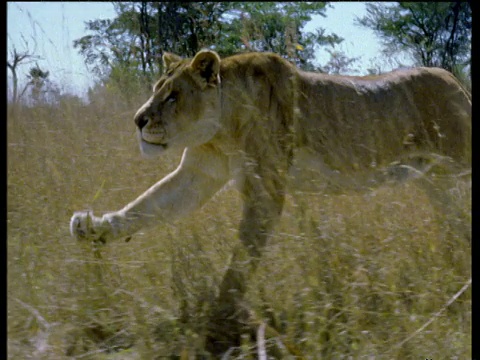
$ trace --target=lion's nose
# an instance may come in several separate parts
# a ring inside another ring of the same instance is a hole
[[[137,114],[134,119],[135,123],[140,130],[148,124],[149,119],[145,114],[139,113],[141,114]]]

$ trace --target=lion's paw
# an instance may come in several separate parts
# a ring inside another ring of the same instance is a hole
[[[100,224],[102,219],[96,217],[89,211],[81,211],[79,212],[75,212],[71,219],[70,224],[70,232],[72,236],[76,239],[80,241],[88,241],[99,242],[106,243],[102,233]]]

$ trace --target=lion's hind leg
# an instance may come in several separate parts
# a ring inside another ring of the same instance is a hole
[[[418,154],[410,155],[407,160],[391,164],[384,173],[387,182],[400,182],[411,180],[425,192],[435,212],[436,221],[449,231],[457,236],[463,237],[469,240],[471,239],[471,217],[470,212],[465,205],[465,198],[471,198],[468,194],[471,189],[471,170],[463,167],[452,158],[432,153],[427,154]]]
[[[471,241],[471,203],[468,204],[471,194],[471,175],[467,172],[462,173],[438,176],[427,176],[414,180],[425,192],[428,195],[430,202],[434,209],[437,222],[443,225],[443,228],[454,236],[458,236],[466,240]]]

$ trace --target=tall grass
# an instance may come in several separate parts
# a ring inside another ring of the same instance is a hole
[[[232,248],[238,243],[237,229],[241,214],[241,201],[234,189],[226,188],[190,219],[179,220],[138,234],[128,243],[117,241],[99,249],[74,242],[69,235],[68,224],[73,211],[92,208],[96,214],[119,209],[177,166],[180,152],[153,160],[141,159],[134,133],[133,114],[147,97],[130,97],[131,105],[126,105],[106,92],[91,106],[66,101],[55,107],[19,108],[8,117],[8,227],[8,359],[123,359],[208,358],[203,349],[207,315],[228,262]],[[471,244],[437,219],[426,195],[412,184],[407,183],[394,188],[384,187],[367,194],[328,195],[291,193],[288,197],[281,224],[277,227],[255,276],[249,284],[248,307],[259,321],[266,322],[282,335],[281,342],[294,344],[306,359],[471,359],[471,292],[469,288],[449,303],[471,276]],[[458,182],[454,190],[456,200],[469,214],[471,189],[469,182]],[[246,336],[238,358],[256,358],[255,342]],[[267,353],[274,340],[266,338]]]

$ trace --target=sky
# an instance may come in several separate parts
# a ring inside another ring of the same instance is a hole
[[[41,58],[37,62],[41,69],[50,71],[50,79],[64,91],[81,95],[86,93],[88,87],[93,85],[93,77],[84,64],[84,59],[73,46],[74,40],[86,35],[85,22],[89,20],[112,18],[116,15],[113,6],[110,2],[8,2],[7,13],[7,55],[14,48],[19,52],[28,50]],[[390,64],[388,60],[380,56],[382,48],[379,40],[372,30],[354,25],[354,18],[366,15],[365,2],[334,2],[327,8],[326,17],[316,16],[306,26],[304,30],[312,31],[319,27],[325,28],[327,33],[334,33],[345,39],[336,49],[342,51],[349,57],[361,57],[353,66],[360,71],[355,75],[362,75],[367,73],[367,68],[373,67],[373,61],[380,63],[384,71],[391,70],[399,65],[395,63]],[[325,64],[330,56],[320,48],[316,54],[318,64]],[[34,63],[19,67],[19,79],[25,81],[29,69]],[[404,58],[401,60],[408,65],[408,59]]]

